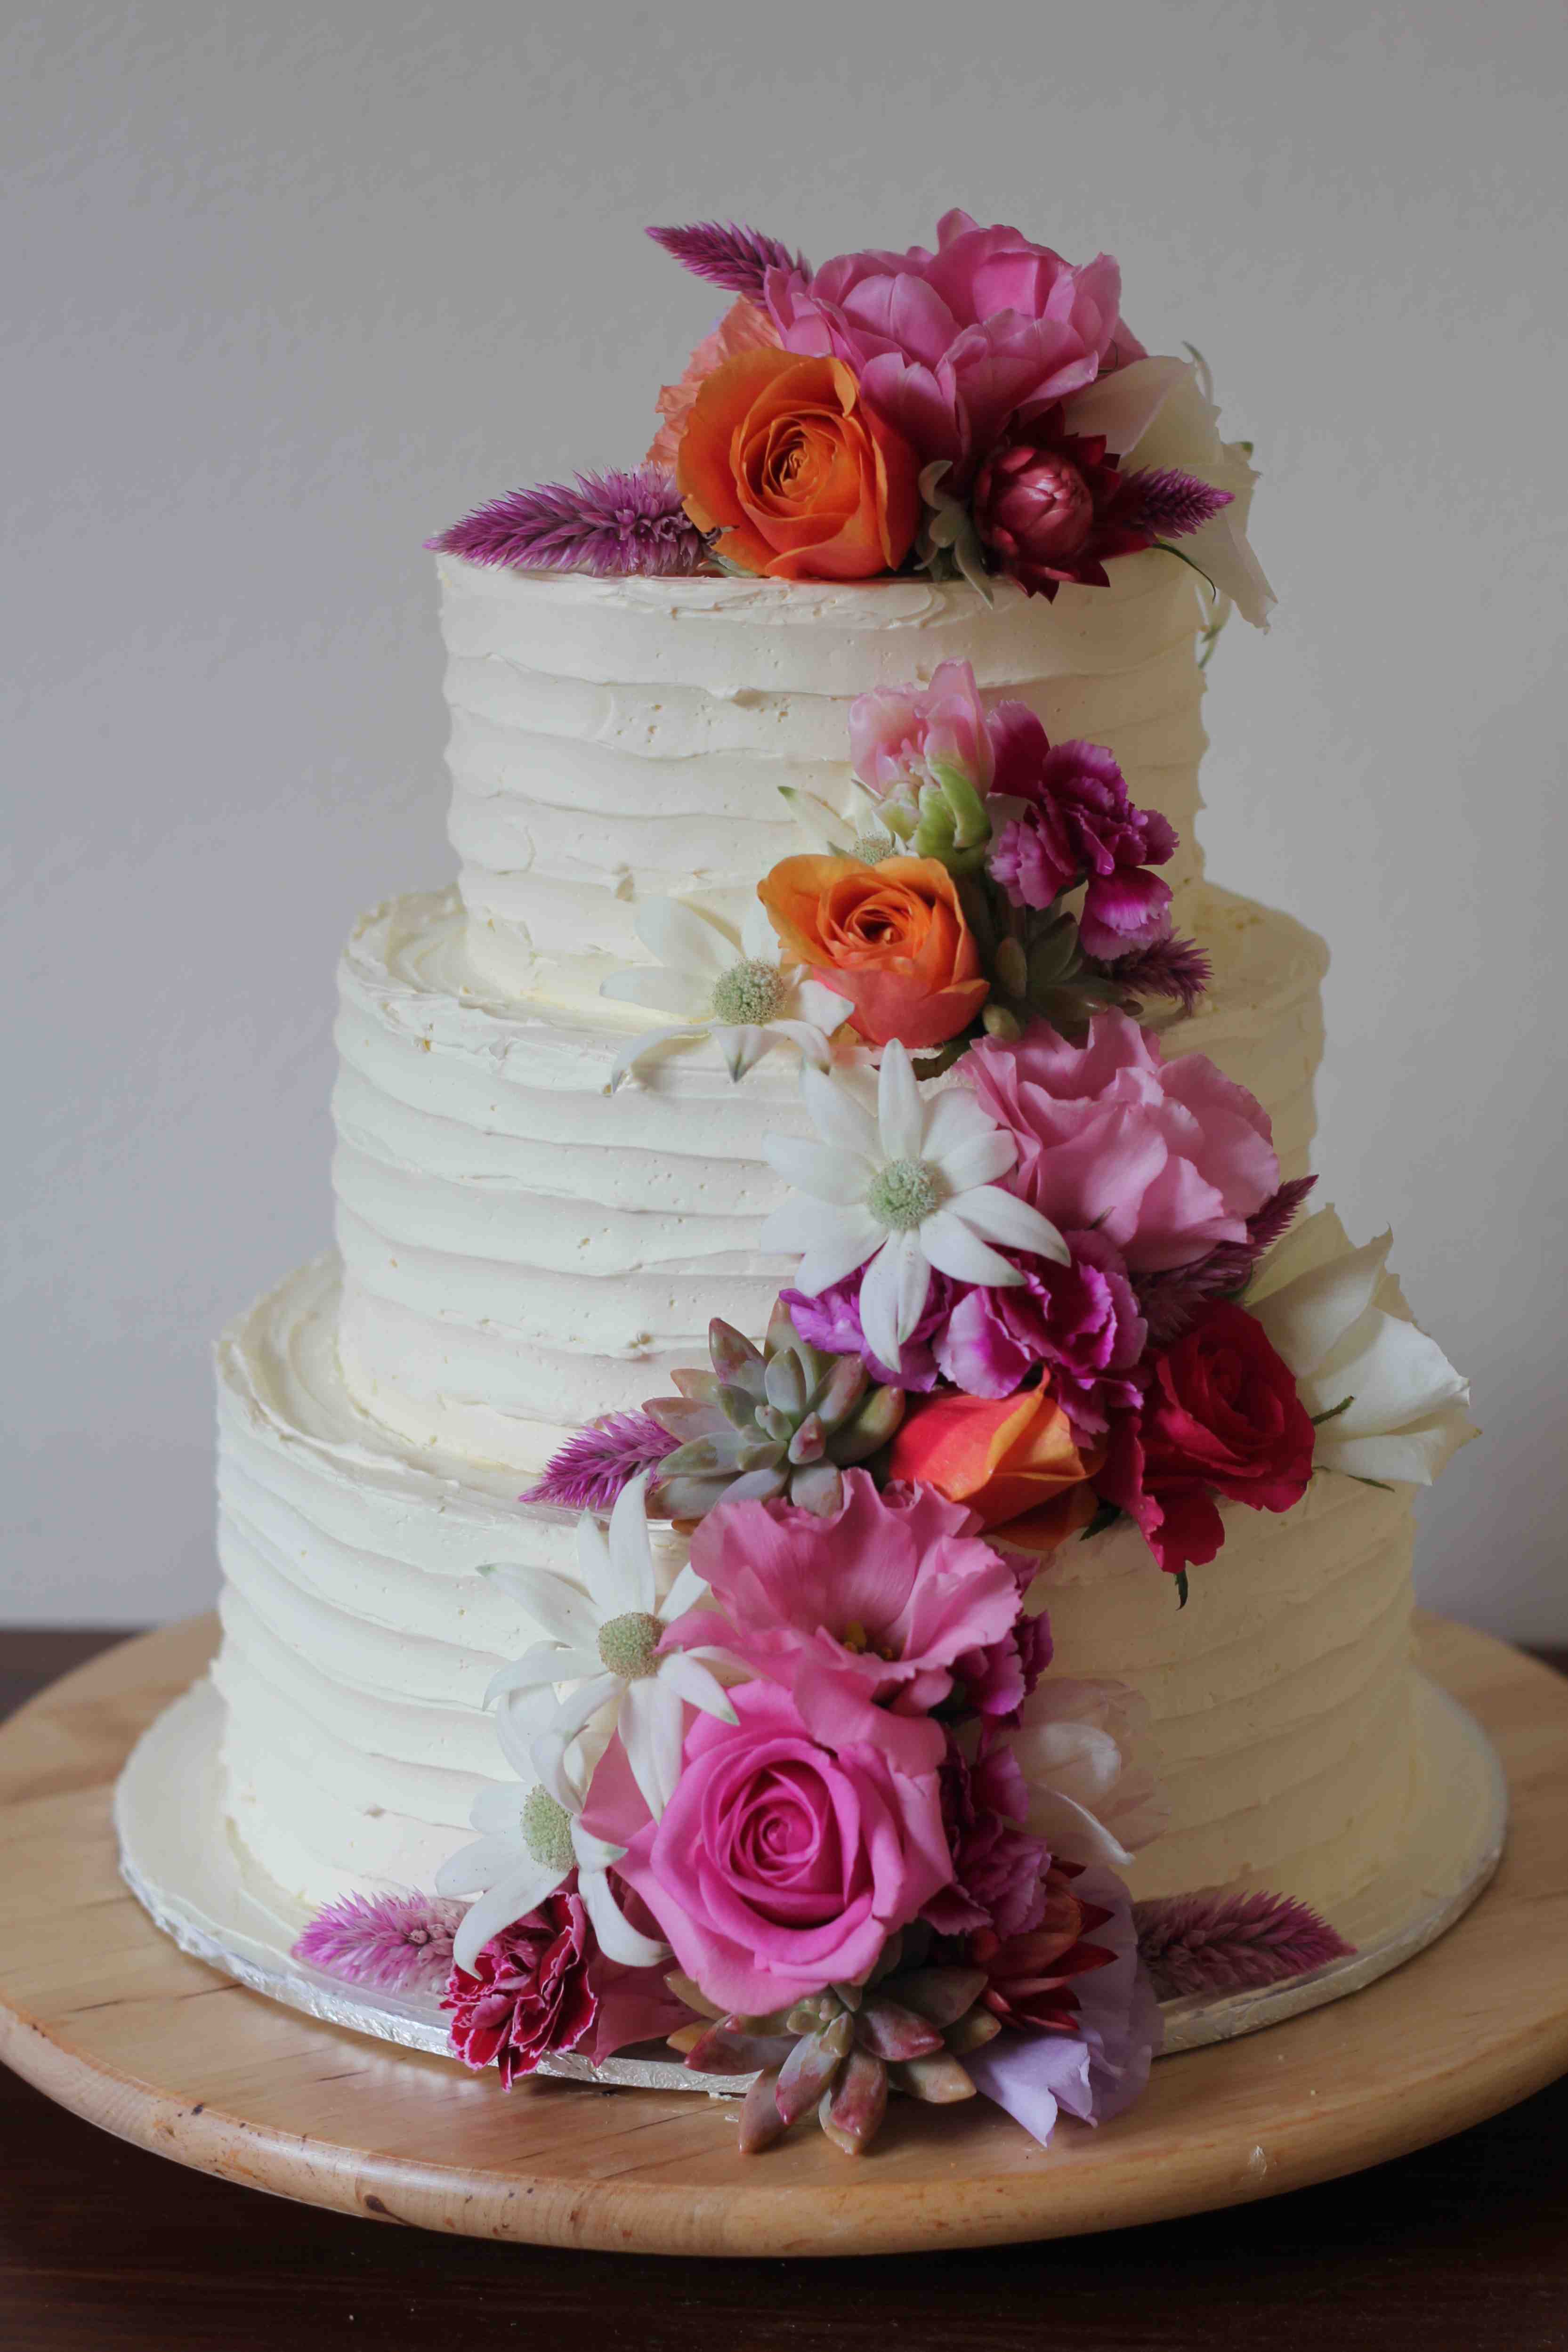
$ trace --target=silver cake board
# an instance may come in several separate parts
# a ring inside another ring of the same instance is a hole
[[[311,2016],[400,2046],[457,2061],[437,1999],[355,1988],[294,1959],[290,1949],[311,1914],[267,1878],[237,1845],[224,1807],[219,1761],[224,1702],[205,1675],[157,1717],[131,1753],[115,1790],[114,1816],[121,1877],[155,1924],[184,1950],[260,1994]],[[1331,1923],[1355,1949],[1316,1971],[1250,1991],[1193,1996],[1163,2004],[1166,2056],[1244,2035],[1352,1994],[1415,1956],[1463,1915],[1492,1878],[1501,1855],[1509,1811],[1506,1781],[1489,1741],[1469,1713],[1427,1677],[1416,1677],[1416,1787],[1405,1845],[1372,1885],[1335,1910]],[[572,2053],[547,2055],[538,2070],[546,2075],[606,2085],[734,2095],[748,2079],[695,2073],[652,2044],[638,2054],[616,2054],[597,2066]]]

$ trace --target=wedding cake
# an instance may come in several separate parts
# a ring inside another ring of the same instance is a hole
[[[443,1886],[473,1826],[493,1833],[566,1692],[540,1783],[566,1807],[616,1727],[570,1705],[590,1673],[540,1595],[583,1585],[579,1492],[600,1524],[637,1475],[660,1602],[691,1553],[722,1599],[710,1559],[915,1493],[1011,1561],[1063,1702],[1043,1729],[1015,1706],[1020,1759],[1066,1758],[1060,1801],[1100,1820],[1131,1899],[1272,1890],[1333,1917],[1396,1853],[1420,1786],[1410,1660],[1412,1493],[1462,1433],[1463,1385],[1414,1327],[1382,1265],[1320,1210],[1283,1237],[1310,1168],[1325,950],[1312,932],[1206,876],[1197,835],[1205,663],[1231,604],[1261,620],[1268,593],[1245,541],[1251,466],[1220,439],[1199,371],[1142,352],[1106,276],[951,215],[934,254],[851,257],[817,273],[749,232],[682,257],[740,299],[662,403],[665,444],[641,473],[500,502],[447,536],[438,557],[458,882],[388,901],[356,924],[338,970],[334,1246],[241,1316],[218,1348],[223,1767],[232,1834],[259,1878],[303,1907]],[[750,1453],[714,1434],[715,1383],[752,1377],[710,1327],[760,1342],[783,1293],[814,1372],[855,1358],[884,1417],[835,1447],[830,1408],[759,1374]],[[871,1244],[822,1255],[801,1188],[820,1182],[827,1219],[868,1216],[835,1171],[881,1117],[909,1131],[864,1193],[895,1272],[877,1293]],[[889,314],[858,297],[893,265],[945,301],[959,358],[893,368]],[[736,2005],[626,1860],[626,1874],[711,2015]],[[989,425],[963,353],[1000,315],[1013,391]],[[756,1666],[734,1597],[703,1655],[726,1690]],[[1091,1369],[1061,1336],[1068,1276],[1101,1301]],[[690,1682],[664,1797],[718,1717]],[[858,1619],[835,1638],[863,1663],[896,1650]],[[1047,1334],[1026,1365],[1017,1302],[1028,1293]],[[946,1658],[930,1726],[952,1718],[956,1671]],[[557,1671],[507,1670],[556,1643]],[[526,1853],[551,1848],[523,1806]],[[644,1652],[624,1688],[654,1689]]]

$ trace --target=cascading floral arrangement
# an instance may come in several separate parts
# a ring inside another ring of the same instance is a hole
[[[1105,587],[1117,558],[1157,547],[1192,564],[1222,604],[1262,625],[1273,597],[1245,537],[1254,477],[1247,444],[1221,442],[1211,387],[1200,359],[1150,356],[1121,317],[1121,271],[1108,255],[1079,267],[1006,226],[982,226],[956,209],[939,222],[936,248],[843,254],[816,269],[773,237],[719,222],[647,231],[672,257],[734,299],[657,402],[661,425],[641,467],[521,490],[486,503],[427,544],[475,562],[520,568],[663,576],[715,569],[787,581],[865,581],[914,570],[970,582],[989,599],[997,577],[1051,600],[1064,583]]]
[[[873,2139],[893,2093],[936,2105],[984,2095],[1045,2141],[1061,2111],[1097,2123],[1136,2097],[1161,2042],[1160,2002],[1267,1983],[1321,1967],[1349,1948],[1289,1895],[1209,1890],[1134,1907],[1120,1873],[1165,1817],[1140,1748],[1145,1711],[1130,1688],[1053,1674],[1050,1628],[1030,1591],[1055,1547],[1127,1519],[1179,1588],[1226,1540],[1225,1504],[1285,1512],[1318,1473],[1421,1483],[1468,1433],[1466,1383],[1406,1315],[1379,1242],[1354,1250],[1331,1210],[1294,1223],[1311,1180],[1283,1181],[1263,1108],[1199,1053],[1169,1057],[1135,1013],[1152,997],[1190,1009],[1207,983],[1207,958],[1173,930],[1169,823],[1135,804],[1109,751],[1049,739],[1030,709],[984,703],[967,664],[945,663],[926,688],[877,690],[851,708],[856,825],[795,793],[791,804],[826,845],[775,865],[741,929],[674,900],[643,904],[636,926],[648,961],[605,982],[606,993],[675,1021],[632,1042],[612,1076],[710,1034],[737,1083],[769,1052],[795,1054],[811,1135],[772,1136],[766,1156],[788,1190],[759,1244],[799,1261],[761,1344],[715,1319],[707,1365],[676,1371],[674,1391],[571,1438],[523,1503],[579,1507],[577,1577],[501,1564],[492,1573],[540,1635],[490,1686],[508,1780],[486,1788],[427,1906],[329,1910],[300,1942],[302,1959],[373,1986],[427,1979],[444,1953],[453,2050],[510,2083],[557,2052],[593,2059],[662,2036],[697,2073],[744,2080],[740,2147],[761,2150],[809,2114],[847,2154]],[[648,1520],[687,1536],[689,1558],[662,1590]]]

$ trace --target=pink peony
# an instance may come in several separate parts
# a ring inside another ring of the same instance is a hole
[[[970,1394],[997,1399],[1011,1395],[1043,1365],[1081,1450],[1104,1440],[1111,1411],[1136,1405],[1141,1393],[1134,1374],[1147,1344],[1147,1328],[1117,1248],[1101,1233],[1065,1233],[1073,1261],[1065,1268],[1035,1257],[1012,1256],[1023,1280],[1014,1287],[974,1287],[952,1308],[935,1347],[942,1376]]]
[[[963,1935],[987,1928],[1005,1939],[1038,1927],[1045,1908],[1044,1876],[1051,1858],[1044,1842],[1026,1830],[1029,1794],[1015,1756],[992,1732],[983,1733],[972,1759],[952,1738],[942,1772],[943,1814],[954,1866],[953,1882],[932,1895],[922,1916],[942,1935]]]
[[[1013,416],[1045,409],[1144,352],[1120,320],[1121,272],[1107,255],[1077,268],[1008,226],[980,227],[963,211],[952,210],[939,223],[937,250],[868,251],[835,257],[808,279],[798,270],[770,269],[764,281],[765,301],[787,350],[837,355],[855,370],[868,402],[916,448],[921,461],[951,460],[953,488],[962,488]]]
[[[989,856],[988,870],[1016,906],[1040,908],[1086,877],[1088,886],[1079,922],[1082,944],[1089,954],[1110,960],[1152,945],[1169,931],[1171,892],[1165,883],[1145,869],[1169,860],[1179,838],[1164,815],[1132,805],[1120,767],[1108,749],[1084,741],[1049,744],[1040,720],[1027,706],[1015,702],[999,706],[990,722],[996,749],[995,793],[1026,802],[1024,812],[1001,825]]]
[[[583,1819],[592,1832],[627,1848],[617,1870],[647,1902],[686,1972],[717,2009],[765,2015],[837,1981],[852,1981],[871,1968],[889,1936],[912,1919],[952,1874],[936,1772],[904,1773],[882,1747],[851,1741],[834,1752],[814,1740],[787,1690],[761,1679],[731,1690],[736,1724],[697,1714],[686,1734],[681,1778],[660,1822],[650,1821],[617,1738],[596,1769]]]
[[[755,1672],[790,1688],[803,1721],[815,1736],[836,1746],[845,1739],[884,1745],[906,1771],[933,1771],[943,1753],[943,1736],[928,1713],[951,1696],[955,1660],[1005,1640],[1022,1607],[1018,1581],[1009,1564],[975,1534],[973,1514],[925,1486],[894,1487],[881,1495],[865,1469],[846,1470],[840,1507],[826,1517],[781,1500],[737,1503],[710,1512],[692,1533],[690,1564],[709,1585],[715,1607],[700,1606],[676,1622],[666,1640],[672,1645],[714,1643],[742,1657]]]
[[[656,404],[663,421],[644,459],[673,472],[690,411],[700,385],[721,363],[746,350],[763,347],[777,348],[778,335],[768,314],[749,299],[737,299],[714,328],[694,349],[678,384],[662,386]]]
[[[954,660],[939,664],[924,691],[914,686],[874,688],[855,699],[848,714],[853,773],[879,799],[901,793],[912,797],[925,782],[938,781],[936,770],[942,765],[957,769],[982,796],[991,789],[994,763],[990,729],[971,664]]]
[[[1004,1181],[1063,1230],[1095,1229],[1114,1244],[1131,1272],[1153,1272],[1193,1262],[1218,1244],[1245,1241],[1247,1219],[1272,1197],[1280,1181],[1268,1118],[1257,1100],[1198,1053],[1165,1061],[1156,1041],[1124,1013],[1106,1010],[1092,1020],[1087,1045],[1072,1045],[1047,1024],[1037,1024],[1016,1044],[985,1039],[970,1048],[959,1069],[990,1113],[1017,1139],[1018,1162]]]

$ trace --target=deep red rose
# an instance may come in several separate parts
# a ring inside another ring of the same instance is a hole
[[[1100,1490],[1132,1515],[1167,1573],[1213,1559],[1225,1539],[1215,1494],[1262,1509],[1282,1513],[1300,1500],[1310,1477],[1315,1433],[1289,1369],[1273,1349],[1257,1319],[1235,1304],[1214,1300],[1201,1307],[1186,1332],[1149,1363],[1149,1382],[1140,1412],[1124,1419],[1115,1433]]]

